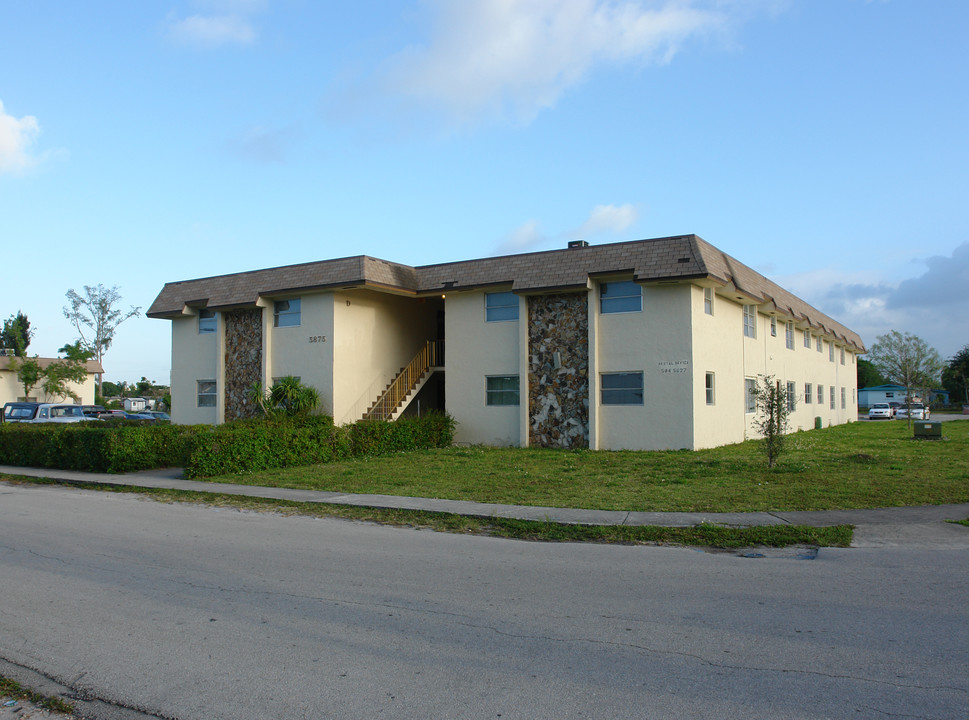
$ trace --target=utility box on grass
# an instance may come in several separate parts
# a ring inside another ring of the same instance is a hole
[[[941,422],[917,421],[914,424],[914,437],[928,439],[941,439]]]

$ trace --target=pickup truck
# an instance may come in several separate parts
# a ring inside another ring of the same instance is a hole
[[[35,402],[8,402],[3,406],[2,422],[21,422],[31,420],[36,416],[39,403]]]

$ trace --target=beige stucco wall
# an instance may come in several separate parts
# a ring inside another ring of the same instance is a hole
[[[266,344],[269,350],[265,361],[266,369],[265,386],[272,385],[273,379],[291,375],[299,377],[301,382],[316,389],[320,396],[322,412],[333,414],[334,322],[334,297],[332,293],[316,293],[272,298],[267,304],[264,314],[263,328],[268,337]],[[300,297],[300,325],[287,327],[273,327],[273,313],[274,301],[294,298]]]
[[[527,404],[527,379],[521,371],[520,335],[523,324],[521,319],[527,316],[525,298],[519,298],[519,321],[485,322],[485,292],[447,293],[446,303],[445,328],[447,347],[445,381],[445,394],[448,412],[458,421],[455,442],[495,445],[519,445],[522,441],[522,413]],[[485,396],[486,379],[487,375],[520,375],[520,406],[487,406]]]
[[[771,316],[762,307],[757,316],[755,339],[744,337],[742,300],[716,294],[713,317],[705,314],[702,288],[693,287],[691,301],[694,330],[694,385],[693,402],[696,419],[696,448],[713,447],[758,436],[752,425],[756,415],[745,412],[744,388],[746,379],[770,374],[785,385],[788,381],[795,382],[797,401],[795,410],[790,417],[790,430],[814,429],[816,416],[826,426],[853,421],[857,416],[856,391],[856,368],[853,354],[846,352],[844,366],[840,362],[841,346],[834,342],[833,363],[828,350],[832,338],[822,339],[822,352],[816,351],[816,334],[812,334],[810,349],[803,346],[803,329],[796,326],[793,349],[787,349],[785,324],[789,319],[781,314],[777,315],[776,335],[771,335]],[[705,372],[715,372],[716,400],[714,407],[705,404]],[[804,383],[812,383],[811,403],[804,403]],[[819,406],[816,401],[817,383],[824,384],[823,404]],[[835,409],[830,408],[830,393],[833,386],[835,395]],[[841,388],[845,388],[846,406],[841,408]]]
[[[23,387],[19,382],[15,372],[3,369],[0,373],[0,406],[7,402],[14,402],[23,397]],[[80,404],[94,404],[96,385],[96,378],[95,374],[89,374],[86,380],[82,383],[69,383],[70,387],[80,398]],[[41,402],[61,402],[74,403],[74,399],[59,397],[46,398],[41,382],[31,390],[30,400]]]
[[[172,320],[172,360],[171,391],[172,401],[171,414],[173,422],[183,424],[213,424],[219,421],[219,407],[198,407],[197,380],[217,380],[217,398],[221,398],[224,388],[219,368],[219,351],[222,328],[221,316],[217,316],[218,324],[216,333],[198,334],[198,316],[193,314]]]
[[[332,405],[335,422],[339,424],[358,421],[385,388],[424,346],[427,341],[436,339],[437,312],[441,305],[433,298],[414,298],[363,290],[332,293],[332,341],[327,337],[333,353],[332,368]]]
[[[597,337],[590,337],[590,353],[596,353],[593,365],[597,371],[594,394],[591,399],[595,416],[595,434],[599,449],[667,449],[690,448],[693,444],[692,364],[690,301],[690,286],[684,285],[643,286],[643,308],[641,312],[600,314],[598,302],[598,289],[594,289],[596,318],[589,328]],[[602,405],[599,379],[605,372],[644,372],[644,403],[640,406]]]

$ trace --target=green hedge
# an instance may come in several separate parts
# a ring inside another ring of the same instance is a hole
[[[430,413],[418,418],[405,417],[393,422],[365,421],[337,428],[329,416],[284,419],[261,419],[231,422],[218,426],[199,425],[191,426],[122,421],[63,424],[33,424],[11,423],[0,426],[0,464],[99,472],[120,473],[167,467],[184,467],[187,478],[243,473],[266,469],[325,463],[351,456],[384,454],[452,445],[456,422],[447,414]]]

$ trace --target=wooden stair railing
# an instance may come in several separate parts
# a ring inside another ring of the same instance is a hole
[[[364,416],[364,419],[389,419],[400,406],[403,401],[413,390],[431,367],[440,367],[443,363],[443,341],[427,341],[425,345],[401,371],[377,400]]]

